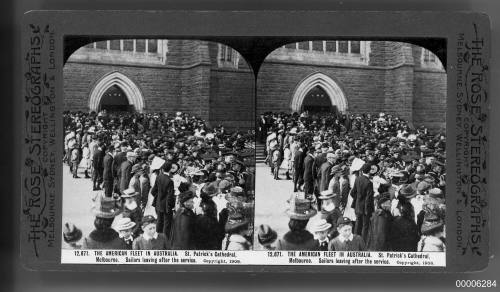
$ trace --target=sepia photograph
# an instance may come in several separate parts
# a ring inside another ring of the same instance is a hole
[[[64,147],[62,209],[62,249],[147,250],[249,250],[253,247],[254,181],[255,174],[254,143],[254,74],[244,59],[231,47],[219,43],[195,40],[155,39],[110,39],[89,43],[75,51],[68,59],[63,68],[64,85],[63,116],[64,138],[60,147]]]
[[[257,82],[256,123],[256,163],[255,234],[256,250],[360,251],[445,252],[446,142],[446,72],[439,58],[427,48],[404,42],[355,40],[314,40],[289,43],[275,50],[266,57],[259,71]]]

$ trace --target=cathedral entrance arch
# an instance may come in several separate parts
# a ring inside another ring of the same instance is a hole
[[[322,73],[314,73],[302,80],[297,86],[293,94],[291,105],[291,110],[295,112],[301,112],[305,110],[318,112],[333,111],[345,112],[347,109],[347,100],[343,91],[333,79]]]
[[[90,111],[98,111],[102,109],[133,110],[140,112],[144,111],[144,100],[141,91],[133,81],[122,73],[117,72],[113,72],[106,75],[99,80],[91,91],[89,102],[89,107]],[[120,94],[125,96],[128,104],[124,102],[124,98],[120,98]]]

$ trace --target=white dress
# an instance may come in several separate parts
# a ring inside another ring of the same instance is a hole
[[[89,146],[88,148],[87,146],[82,149],[82,158],[79,166],[88,169],[90,169],[91,165],[90,152]]]

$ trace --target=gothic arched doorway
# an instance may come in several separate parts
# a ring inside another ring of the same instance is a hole
[[[99,108],[98,106],[98,111],[105,110],[108,112],[118,112],[133,111],[135,110],[134,105],[129,104],[129,102],[125,93],[121,88],[116,85],[113,85],[107,89],[103,95],[100,99]]]
[[[337,106],[333,105],[327,92],[323,88],[319,86],[315,86],[306,94],[302,103],[301,111],[307,111],[313,113],[322,113],[337,112]]]
[[[112,72],[99,80],[91,91],[89,102],[89,109],[92,111],[98,111],[107,107],[115,108],[118,110],[128,110],[126,111],[134,110],[140,112],[144,111],[144,100],[141,92],[135,83],[129,78],[118,72]]]
[[[295,112],[300,112],[306,110],[323,112],[326,111],[332,111],[345,112],[347,109],[347,100],[343,91],[337,83],[333,79],[322,73],[314,73],[303,79],[297,86],[293,94],[291,105],[291,110]]]

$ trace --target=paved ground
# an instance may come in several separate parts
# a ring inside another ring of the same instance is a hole
[[[71,222],[81,229],[84,237],[90,233],[94,228],[93,223],[95,218],[91,210],[93,205],[92,199],[103,191],[92,191],[92,180],[84,178],[83,168],[80,168],[78,175],[80,178],[76,179],[72,178],[72,175],[69,170],[69,167],[65,164],[63,167],[63,209],[62,220],[63,224],[66,222]],[[150,214],[155,216],[154,211],[150,205],[152,200],[150,199],[145,213]],[[65,247],[64,242],[62,247]]]
[[[256,187],[255,210],[255,223],[256,231],[260,224],[266,224],[272,227],[278,234],[278,238],[282,238],[280,237],[289,230],[288,225],[289,219],[285,212],[288,207],[287,201],[293,193],[293,184],[291,180],[285,180],[284,172],[280,172],[280,180],[274,180],[269,167],[261,163],[257,163],[256,168]],[[257,239],[257,232],[255,232],[254,249],[261,249]]]

